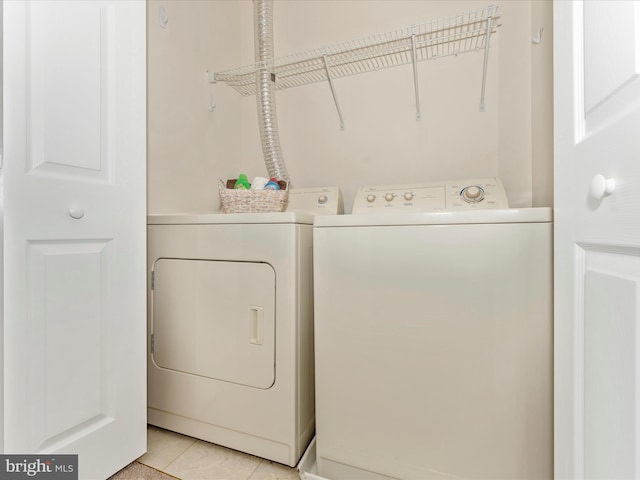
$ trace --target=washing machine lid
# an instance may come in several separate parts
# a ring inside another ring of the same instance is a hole
[[[553,221],[553,212],[551,207],[538,207],[536,208],[481,210],[463,211],[396,214],[361,214],[315,217],[314,226],[318,228],[327,227],[368,226],[428,225],[479,224],[522,223],[547,223]]]
[[[273,212],[269,213],[249,213],[231,214],[209,213],[188,213],[166,214],[158,214],[148,215],[147,220],[148,225],[202,224],[306,224],[310,225],[313,224],[314,215],[307,212]]]

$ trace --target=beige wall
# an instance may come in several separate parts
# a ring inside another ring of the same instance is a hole
[[[533,47],[532,66],[532,91],[533,149],[532,153],[533,161],[533,206],[549,206],[553,205],[553,95],[553,11],[551,3],[547,0],[533,1],[532,20],[533,31],[537,32],[542,26],[543,30],[541,43]]]
[[[236,171],[240,156],[240,134],[242,122],[238,95],[232,89],[215,91],[215,100],[223,108],[208,112],[209,95],[214,93],[206,80],[206,70],[219,62],[228,65],[238,61],[240,49],[237,39],[241,23],[240,12],[235,2],[221,1],[160,1],[150,0],[147,7],[148,28],[148,209],[150,213],[181,212],[198,210],[212,211],[218,208],[216,179]],[[158,19],[160,5],[165,8],[168,20],[165,28],[160,27]]]
[[[282,151],[293,186],[339,185],[349,212],[357,186],[499,175],[503,179],[512,206],[551,205],[552,137],[550,31],[551,1],[502,1],[501,26],[493,39],[489,60],[485,113],[478,112],[483,56],[480,52],[419,63],[422,121],[416,121],[412,67],[404,66],[338,79],[335,83],[346,126],[341,130],[329,87],[323,83],[278,91],[277,102]],[[149,30],[149,213],[218,210],[217,180],[244,172],[251,176],[266,174],[258,134],[255,96],[243,97],[224,84],[207,84],[205,70],[217,71],[253,63],[253,18],[251,1],[148,1]],[[455,1],[276,0],[274,10],[276,57],[386,31],[485,6],[491,2],[473,0]],[[531,45],[531,33],[539,22],[546,22],[543,45]],[[158,8],[164,6],[169,20],[164,30],[158,24]],[[213,113],[206,110],[210,93],[217,105]]]

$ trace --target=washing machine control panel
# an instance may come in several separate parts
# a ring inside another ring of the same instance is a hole
[[[394,185],[361,187],[356,194],[353,206],[352,213],[356,214],[369,213],[418,213],[478,209],[499,208],[508,208],[508,202],[504,188],[499,178],[485,178],[468,180]]]
[[[286,211],[307,212],[317,214],[327,214],[332,215],[344,213],[342,197],[339,187],[310,187],[306,188],[291,188],[289,191],[288,203]]]

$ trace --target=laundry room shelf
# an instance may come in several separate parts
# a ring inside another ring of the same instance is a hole
[[[272,75],[278,90],[325,81],[329,82],[338,108],[333,79],[413,63],[416,91],[417,116],[420,117],[417,74],[416,62],[483,50],[485,54],[482,85],[481,110],[484,110],[484,89],[491,34],[498,29],[499,5],[491,5],[484,8],[434,20],[425,23],[304,52],[276,58],[250,65],[214,73],[213,82],[224,82],[244,96],[256,94],[256,73],[267,69]]]

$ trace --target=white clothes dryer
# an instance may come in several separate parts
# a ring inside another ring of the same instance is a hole
[[[550,208],[509,209],[499,179],[465,181],[363,188],[357,194],[353,215],[317,218],[314,227],[315,347],[316,387],[316,448],[317,474],[328,479],[443,479],[447,478],[526,479],[553,478],[552,212]]]
[[[312,277],[312,213],[337,213],[338,191],[334,189],[309,189],[290,193],[290,208],[300,207],[300,211],[257,214],[200,214],[152,215],[148,217],[149,312],[148,383],[148,423],[291,466],[296,464],[314,432],[313,302]]]

